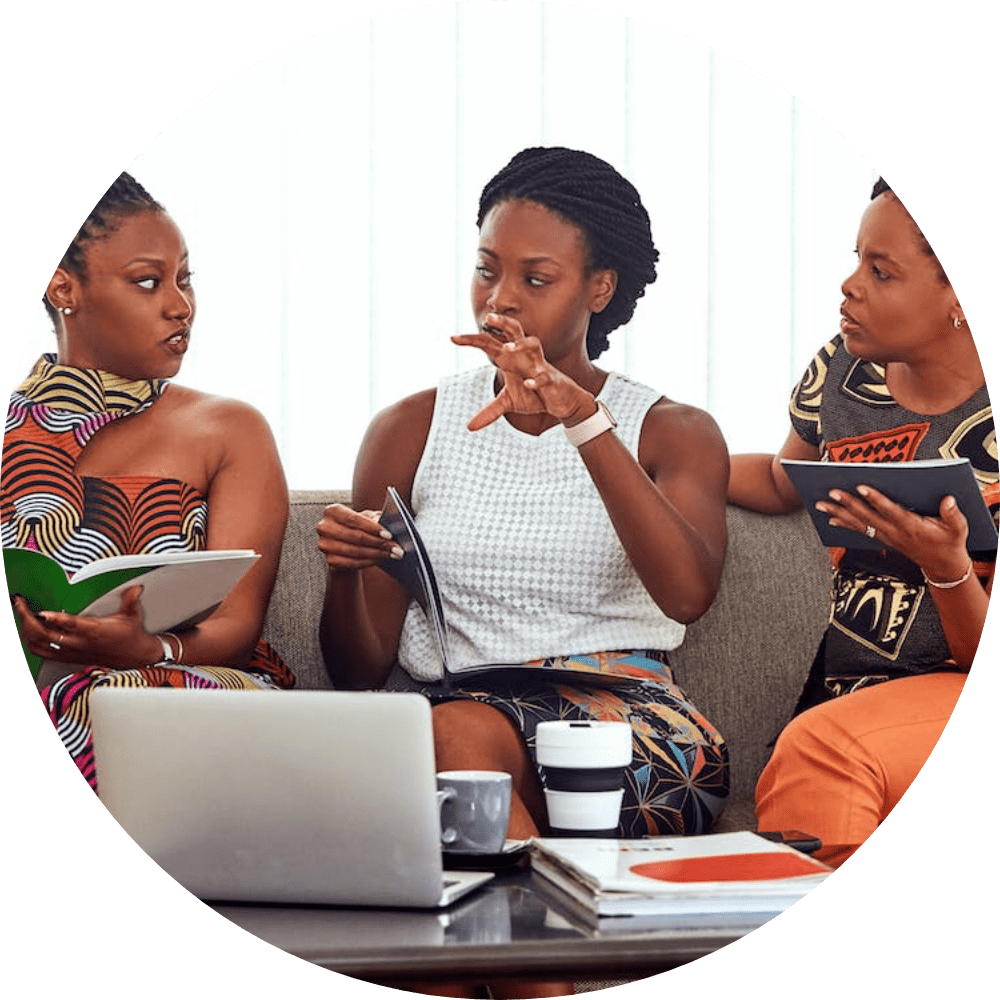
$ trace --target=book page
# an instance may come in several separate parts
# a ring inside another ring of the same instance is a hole
[[[228,554],[219,559],[172,560],[119,584],[86,605],[79,613],[83,615],[102,616],[117,612],[121,604],[121,594],[130,587],[141,584],[145,587],[141,597],[144,627],[151,633],[155,633],[189,627],[210,615],[259,557],[256,553],[238,555]],[[207,551],[198,556],[210,556]]]

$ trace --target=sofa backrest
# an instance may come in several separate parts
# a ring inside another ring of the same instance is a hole
[[[717,597],[707,613],[689,627],[683,645],[670,656],[678,681],[702,712],[720,729],[730,748],[733,800],[752,798],[755,782],[770,752],[767,745],[786,722],[798,698],[828,620],[831,569],[828,556],[804,510],[788,516],[766,516],[731,506],[727,512],[729,539],[725,569]]]
[[[291,491],[289,517],[285,533],[277,577],[266,615],[263,636],[273,645],[296,675],[298,688],[327,689],[332,687],[326,673],[318,640],[318,631],[326,584],[326,569],[324,560],[318,550],[316,529],[328,504],[350,502],[350,491]]]
[[[718,597],[708,612],[689,628],[684,644],[670,656],[677,680],[702,712],[720,729],[730,746],[733,802],[747,802],[767,754],[766,744],[786,720],[794,704],[828,618],[830,565],[805,512],[772,518],[731,506],[728,511],[729,545],[725,570]],[[316,527],[327,503],[350,502],[347,491],[296,491],[291,494],[290,514],[277,579],[265,623],[264,635],[284,657],[303,688],[330,688],[318,644],[318,626],[325,587],[326,567],[317,549]]]

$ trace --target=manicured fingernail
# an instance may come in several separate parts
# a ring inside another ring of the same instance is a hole
[[[394,546],[390,552],[390,556],[394,559],[399,560],[403,558],[404,554],[403,550],[398,546]]]
[[[868,496],[870,491],[869,492],[869,488],[863,485],[859,485],[857,488],[857,492],[862,496]]]
[[[381,537],[386,540],[391,540],[393,536],[388,530],[382,529],[380,532]]]
[[[835,490],[831,490],[829,493],[830,498],[836,502],[838,502],[841,500],[841,496],[839,492]]]

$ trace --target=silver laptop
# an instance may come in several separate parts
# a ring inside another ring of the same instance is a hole
[[[243,691],[99,688],[90,697],[99,797],[120,825],[157,864],[200,899],[222,901],[421,907],[444,906],[492,877],[489,872],[443,872],[430,709],[425,697],[408,692]]]

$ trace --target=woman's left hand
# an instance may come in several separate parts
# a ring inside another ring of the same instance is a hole
[[[20,620],[22,636],[31,651],[44,659],[73,664],[97,664],[125,669],[160,661],[163,648],[158,638],[144,629],[141,599],[143,586],[137,584],[123,592],[120,609],[113,614],[101,617],[88,617],[53,611],[30,612],[23,597],[18,597],[14,606]]]
[[[499,394],[469,421],[468,429],[474,431],[489,425],[507,413],[547,413],[561,421],[572,420],[579,413],[582,420],[592,413],[593,395],[549,363],[537,338],[526,336],[520,323],[516,319],[489,313],[487,322],[508,337],[505,341],[492,334],[484,332],[451,337],[452,342],[461,346],[472,346],[481,349],[503,374],[504,384]]]
[[[942,499],[938,517],[924,516],[903,508],[872,487],[859,486],[860,498],[847,491],[836,490],[830,491],[830,499],[816,504],[817,508],[830,515],[831,524],[866,534],[895,549],[917,564],[932,580],[957,580],[966,572],[969,558],[966,549],[968,525],[954,498],[949,496]],[[872,537],[869,527],[875,531]]]

